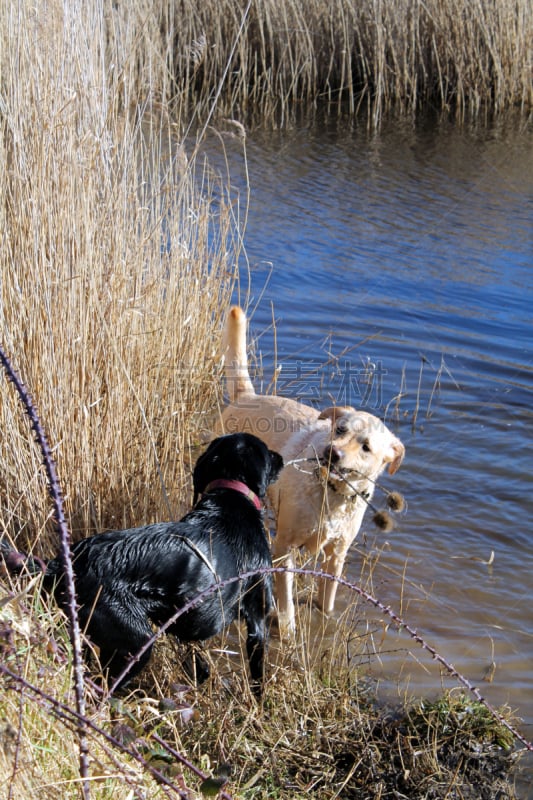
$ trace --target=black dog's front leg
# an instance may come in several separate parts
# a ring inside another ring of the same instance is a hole
[[[185,672],[191,680],[195,681],[199,685],[206,681],[210,675],[210,668],[207,661],[196,649],[189,647],[185,656],[182,662],[182,666]]]
[[[250,674],[252,679],[251,688],[255,696],[259,699],[263,692],[263,684],[265,676],[265,658],[267,647],[267,621],[263,612],[260,614],[253,614],[251,618],[248,616],[246,622],[248,633],[246,640],[246,651],[248,655],[248,662],[250,666]]]
[[[260,699],[262,695],[264,678],[265,656],[267,644],[267,620],[273,606],[272,579],[269,574],[253,584],[243,598],[241,607],[247,626],[247,652],[252,682],[251,687],[256,698]]]
[[[246,644],[251,677],[251,689],[256,698],[260,699],[262,695],[264,676],[264,666],[267,636],[266,635],[266,626],[263,620],[248,626],[248,632]]]

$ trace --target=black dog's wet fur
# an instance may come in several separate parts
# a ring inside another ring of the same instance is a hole
[[[111,682],[119,676],[131,660],[153,635],[153,626],[160,627],[180,609],[214,583],[271,566],[271,557],[261,513],[246,496],[233,489],[218,488],[203,495],[192,511],[178,522],[165,522],[127,530],[103,533],[80,541],[71,547],[81,628],[99,648],[101,664]],[[266,639],[266,617],[273,607],[271,575],[254,575],[241,581],[234,581],[208,595],[196,606],[177,618],[166,631],[182,642],[202,641],[218,634],[240,615],[247,626],[247,650],[252,680],[256,692],[260,692],[263,674]],[[197,462],[193,475],[195,496],[202,495],[209,483],[220,478],[242,481],[261,499],[284,465],[281,456],[269,450],[260,439],[250,434],[236,433],[215,439]],[[62,607],[66,607],[66,589],[61,556],[56,556],[46,567],[44,583]],[[152,646],[132,665],[121,685],[140,672],[150,659]]]

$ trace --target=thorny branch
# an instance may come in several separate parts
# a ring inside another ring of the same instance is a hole
[[[319,570],[304,568],[271,567],[250,571],[228,579],[213,583],[176,612],[162,627],[158,629],[133,658],[132,664],[182,615],[186,613],[199,604],[208,596],[228,585],[255,576],[288,572],[299,575],[334,581],[360,596],[364,600],[379,609],[391,619],[398,631],[404,630],[419,644],[421,648],[429,652],[433,659],[441,664],[449,675],[457,679],[489,712],[493,718],[510,731],[513,736],[524,745],[526,749],[533,752],[533,744],[528,740],[512,725],[481,695],[480,691],[415,630],[388,606],[356,584],[347,580]],[[129,670],[129,665],[116,679],[109,692],[126,676]]]
[[[86,720],[83,675],[83,663],[80,628],[76,605],[76,596],[70,546],[70,536],[64,514],[62,495],[51,450],[30,395],[12,366],[2,347],[0,345],[0,360],[9,380],[15,387],[28,418],[37,443],[40,448],[48,481],[48,489],[55,509],[55,520],[60,537],[60,544],[67,584],[68,602],[69,632],[73,650],[73,662],[76,704],[80,722],[79,729],[80,773],[82,780],[82,790],[85,800],[90,800],[89,780],[88,748],[85,733]]]
[[[130,756],[140,764],[160,783],[164,785],[184,800],[189,800],[189,796],[174,785],[170,780],[154,767],[133,747],[128,746],[96,724],[87,715],[83,715],[56,699],[0,663],[0,672],[17,684],[20,692],[24,691],[33,695],[46,703],[51,713],[65,724],[70,725],[74,724],[79,727],[83,726],[104,739],[115,748]],[[205,780],[207,776],[201,772],[183,757],[179,757],[181,761],[196,774]],[[227,795],[221,795],[228,800],[233,800]]]

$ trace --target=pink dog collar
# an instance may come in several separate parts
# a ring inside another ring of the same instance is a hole
[[[215,489],[221,488],[230,489],[237,491],[245,496],[253,503],[257,510],[262,510],[262,503],[258,496],[244,483],[236,480],[226,479],[217,479],[208,484],[208,485],[204,490],[203,494],[206,494]]]

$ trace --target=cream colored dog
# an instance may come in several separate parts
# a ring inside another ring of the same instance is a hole
[[[226,432],[245,431],[261,437],[269,448],[281,453],[286,465],[279,478],[269,489],[269,502],[275,518],[276,531],[272,546],[276,564],[294,568],[293,549],[304,547],[313,554],[324,554],[324,571],[338,577],[342,572],[347,551],[357,535],[376,480],[388,464],[390,475],[397,471],[404,456],[404,446],[377,417],[350,407],[331,407],[320,411],[291,399],[274,396],[257,395],[250,380],[247,363],[246,316],[240,307],[232,307],[228,316],[224,341],[227,389],[231,403],[222,413],[223,426]],[[293,572],[276,574],[276,596],[280,629],[292,631],[296,625],[293,597]],[[324,579],[319,582],[318,604],[325,614],[333,611],[337,586],[335,580]]]

